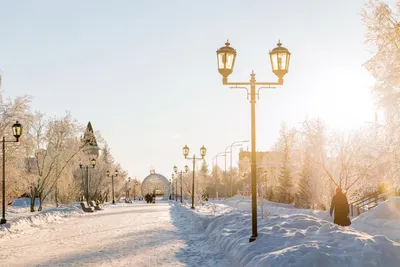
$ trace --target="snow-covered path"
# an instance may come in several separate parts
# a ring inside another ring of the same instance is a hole
[[[186,217],[181,214],[179,209],[165,202],[160,202],[155,204],[119,204],[115,206],[109,205],[105,210],[70,218],[70,219],[61,223],[51,223],[20,233],[14,233],[4,236],[0,239],[0,266],[6,266],[223,266],[231,265],[226,259],[224,253],[212,246],[205,237],[203,233],[198,233]]]

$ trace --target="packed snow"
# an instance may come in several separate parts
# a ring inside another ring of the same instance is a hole
[[[273,202],[265,200],[259,198],[257,201],[257,208],[260,216],[279,215],[302,214],[313,216],[333,223],[333,218],[329,216],[329,211],[314,210],[304,209],[296,209],[293,204],[286,204]],[[251,211],[251,197],[246,197],[237,195],[233,197],[228,199],[218,199],[212,200],[213,203],[217,203],[224,204],[228,206],[232,207],[241,211]]]
[[[284,210],[285,214],[268,215],[265,219],[258,218],[258,237],[256,241],[251,243],[248,242],[251,231],[251,217],[249,212],[236,210],[222,204],[204,203],[194,212],[187,207],[182,207],[197,227],[202,227],[212,242],[225,251],[230,261],[239,266],[270,266],[279,267],[288,266],[295,267],[316,266],[364,267],[373,266],[398,267],[400,260],[400,244],[392,241],[383,236],[374,236],[349,228],[338,227],[330,222],[305,214],[295,214],[296,208],[291,211]],[[219,215],[215,210],[223,212]],[[223,209],[224,205],[229,212]]]
[[[265,202],[261,205],[264,219],[258,218],[258,239],[253,243],[248,242],[251,231],[250,199],[237,197],[232,199],[201,202],[193,211],[188,203],[183,205],[175,201],[150,204],[142,202],[129,203],[106,204],[104,210],[91,213],[83,213],[78,203],[60,207],[49,207],[45,210],[31,215],[26,204],[18,204],[8,209],[9,223],[0,226],[0,247],[7,247],[7,250],[0,250],[0,263],[5,266],[24,266],[28,265],[45,266],[229,266],[320,267],[318,266],[362,267],[376,266],[398,267],[400,260],[400,244],[380,235],[374,236],[357,230],[352,227],[338,227],[325,219],[332,220],[327,212],[296,209],[289,205],[270,202]],[[382,230],[378,223],[386,223],[388,236],[392,238],[394,232],[399,233],[399,198],[392,198],[374,209],[353,220],[353,227],[374,234],[372,230]]]
[[[400,242],[400,197],[390,197],[390,198],[376,207],[365,213],[364,213],[352,220],[352,226],[357,229],[374,235],[384,235],[391,239],[395,241]]]
[[[0,247],[8,249],[0,251],[0,266],[7,266],[145,266],[230,266],[226,256],[221,250],[211,244],[204,232],[193,226],[186,215],[181,210],[166,202],[158,202],[154,204],[146,204],[142,201],[129,204],[125,203],[109,204],[105,205],[103,210],[90,213],[77,212],[75,204],[69,206],[49,209],[31,216],[14,218],[5,225],[0,225],[0,230],[3,234],[0,238]]]

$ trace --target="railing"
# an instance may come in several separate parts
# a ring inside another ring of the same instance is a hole
[[[390,196],[395,196],[397,192],[396,189],[391,189],[386,191],[382,193],[376,192],[368,195],[360,199],[349,204],[350,211],[353,218],[355,214],[355,210],[357,212],[356,216],[360,215],[363,211],[366,211],[371,209],[375,207],[379,204],[379,200],[383,200]],[[375,204],[373,205],[369,205],[373,203]]]

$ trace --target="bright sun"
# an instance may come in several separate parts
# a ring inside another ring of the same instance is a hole
[[[374,103],[374,99],[370,89],[372,78],[366,73],[362,73],[366,75],[355,76],[350,79],[325,86],[325,90],[320,95],[316,96],[319,99],[314,99],[317,104],[317,110],[315,110],[316,115],[323,119],[331,130],[344,132],[356,129],[360,127],[367,122],[373,122],[374,120],[376,108]]]

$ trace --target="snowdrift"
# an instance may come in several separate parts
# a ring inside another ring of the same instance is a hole
[[[76,215],[84,214],[79,204],[75,203],[70,205],[51,208],[46,209],[40,212],[32,213],[28,213],[25,208],[9,208],[7,211],[7,215],[8,223],[0,226],[0,238],[9,233],[18,233],[29,230],[31,228],[35,227],[39,227],[47,223],[56,222],[61,222],[67,219],[68,217]],[[19,207],[24,207],[23,205]]]
[[[366,232],[370,234],[379,234],[384,235],[391,239],[395,241],[400,242],[400,197],[390,197],[390,198],[376,207],[365,213],[364,213],[352,220],[352,226],[358,230]]]
[[[329,267],[364,267],[375,266],[398,267],[400,260],[400,244],[393,242],[382,236],[372,236],[355,230],[339,227],[331,223],[307,214],[271,215],[263,220],[259,217],[258,224],[259,236],[255,242],[249,243],[248,241],[251,231],[251,217],[249,213],[238,211],[228,207],[224,210],[220,203],[218,208],[221,212],[214,216],[210,215],[215,208],[212,203],[207,203],[193,211],[188,206],[174,205],[174,208],[179,209],[188,216],[198,230],[205,232],[212,242],[225,251],[231,262],[237,266],[266,266],[281,267],[285,266],[298,267],[320,266]]]
[[[273,202],[265,200],[264,202],[258,201],[257,202],[258,213],[262,213],[261,212],[263,208],[264,215],[279,215],[286,214],[284,215],[297,214],[303,214],[313,216],[326,221],[333,222],[333,218],[329,216],[329,211],[314,210],[304,209],[297,209],[291,204],[285,204]],[[229,199],[223,200],[211,200],[212,202],[217,203],[224,204],[234,208],[242,211],[246,211],[251,212],[251,198],[239,196],[234,197]]]

